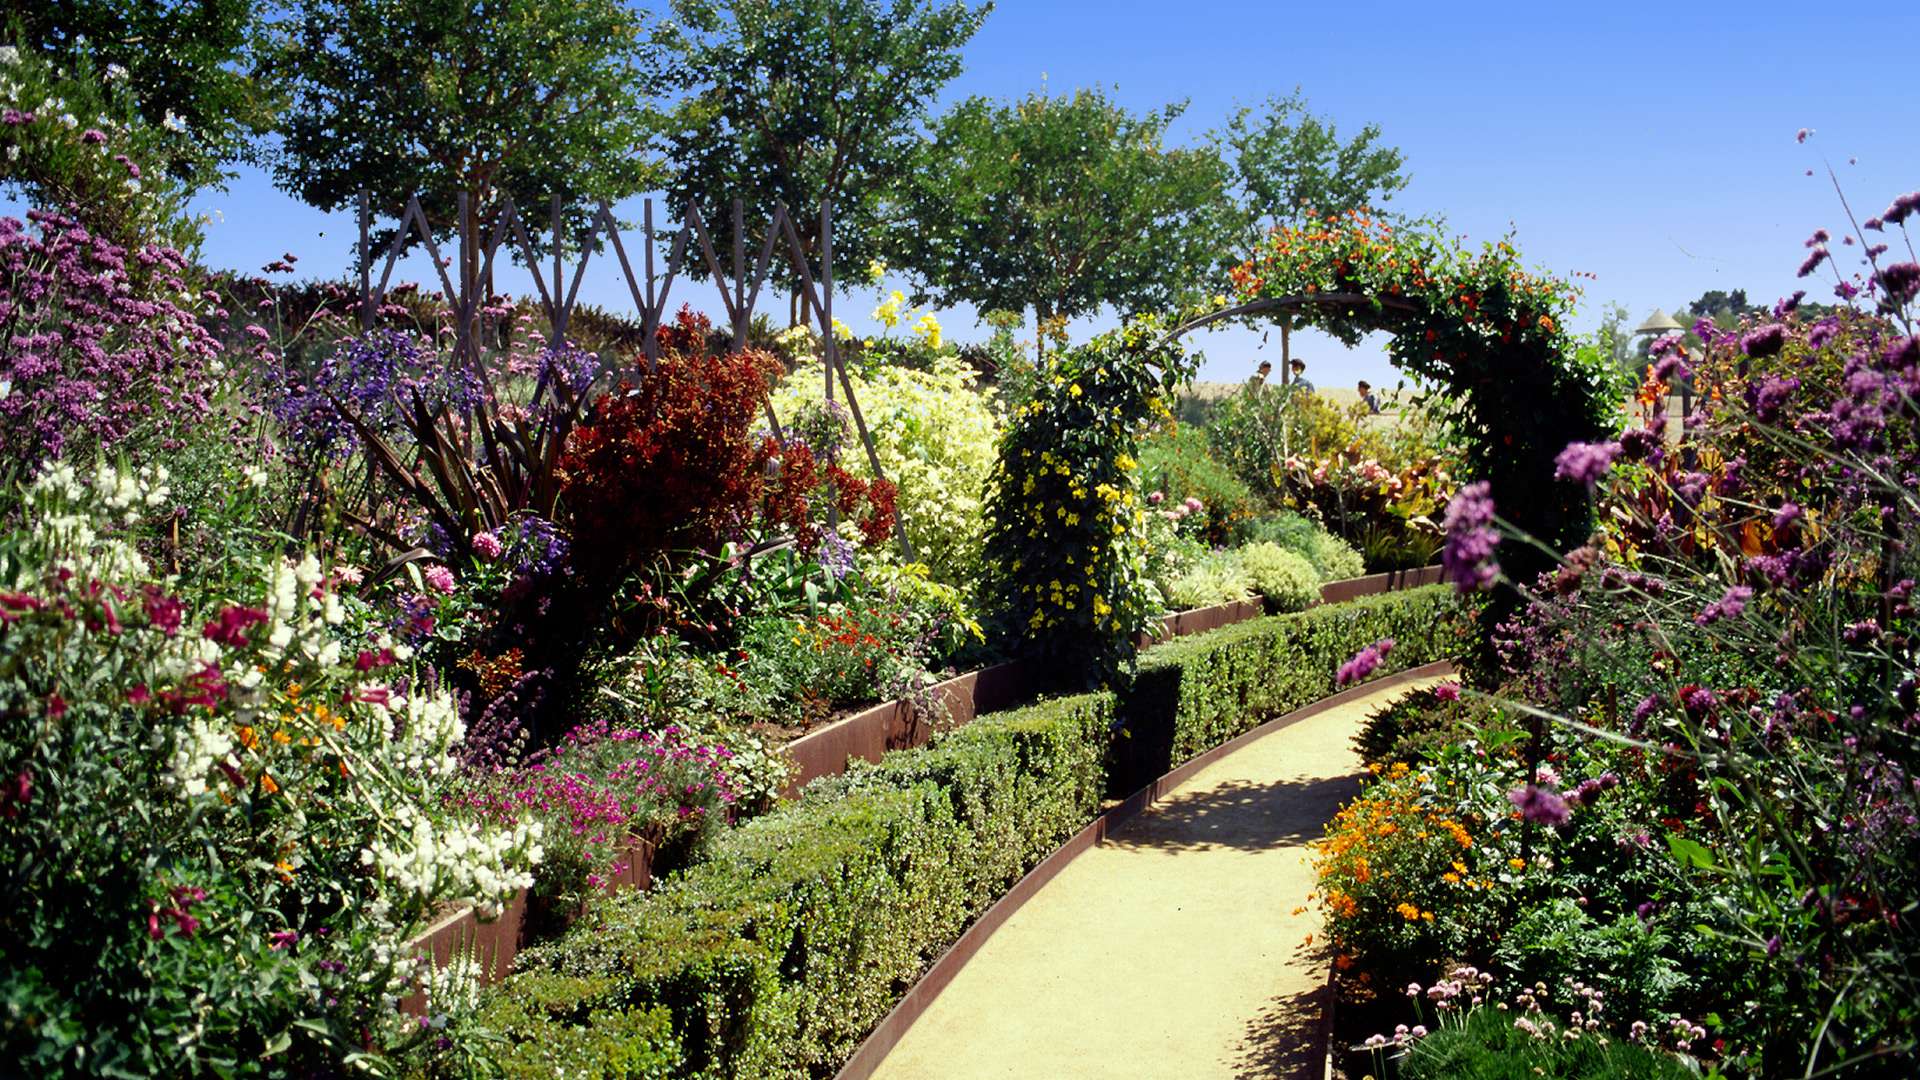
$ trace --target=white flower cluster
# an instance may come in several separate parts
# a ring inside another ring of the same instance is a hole
[[[188,798],[205,794],[208,790],[207,774],[217,764],[227,759],[235,744],[223,723],[213,719],[193,718],[176,735],[168,769],[169,780]]]
[[[532,884],[531,868],[543,858],[540,823],[530,822],[507,829],[489,829],[470,822],[437,823],[409,804],[398,809],[399,828],[395,836],[379,840],[361,853],[362,864],[374,867],[398,892],[422,905],[448,900],[472,902],[483,918],[496,917],[513,893]]]
[[[458,766],[451,750],[464,736],[466,730],[455,700],[445,693],[414,693],[398,702],[396,707],[401,720],[394,750],[401,756],[398,762],[406,771],[441,776],[451,775]]]
[[[133,523],[142,512],[162,506],[170,495],[168,472],[162,467],[146,467],[131,472],[103,464],[86,480],[67,462],[57,462],[43,468],[27,491],[29,551],[41,566],[66,568],[79,577],[107,580],[133,580],[147,575],[147,563],[132,545],[100,530],[103,522]],[[14,581],[16,587],[25,587],[28,582]]]

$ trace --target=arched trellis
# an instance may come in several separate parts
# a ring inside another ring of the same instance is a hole
[[[1597,439],[1605,434],[1597,419],[1603,408],[1587,394],[1575,391],[1562,376],[1561,357],[1549,348],[1533,351],[1491,338],[1479,357],[1482,370],[1435,364],[1421,372],[1446,384],[1468,407],[1470,421],[1485,429],[1476,454],[1470,455],[1469,467],[1477,477],[1489,480],[1500,502],[1503,517],[1524,534],[1559,552],[1569,550],[1586,540],[1592,527],[1590,494],[1583,486],[1554,480],[1554,456],[1570,441]],[[1151,351],[1157,355],[1194,331],[1241,319],[1298,317],[1310,325],[1334,316],[1347,324],[1397,335],[1418,331],[1433,315],[1432,309],[1404,295],[1375,295],[1348,289],[1260,297],[1193,317],[1164,332]],[[1514,579],[1525,581],[1554,563],[1548,552],[1528,545],[1511,545],[1503,560]]]
[[[550,279],[542,266],[524,220],[510,200],[500,203],[492,229],[482,238],[475,226],[469,197],[461,192],[457,202],[457,283],[417,196],[409,196],[387,248],[377,283],[373,276],[372,215],[369,197],[363,190],[358,199],[360,295],[358,309],[361,330],[370,330],[410,234],[418,237],[434,267],[455,322],[455,355],[484,378],[477,351],[487,298],[484,293],[502,246],[517,252],[531,276],[554,341],[563,341],[589,264],[598,250],[612,251],[641,321],[643,362],[649,374],[658,368],[658,331],[668,311],[671,292],[694,246],[718,292],[729,325],[731,349],[745,348],[752,315],[777,251],[784,250],[800,291],[802,310],[814,312],[821,327],[825,401],[835,401],[837,381],[875,479],[886,478],[832,329],[834,280],[831,210],[823,202],[819,218],[820,273],[809,265],[797,223],[784,205],[777,203],[756,258],[748,259],[743,201],[732,200],[731,267],[722,266],[699,206],[689,200],[668,252],[664,274],[656,266],[657,237],[653,199],[643,202],[641,274],[636,274],[611,207],[602,200],[589,217],[569,282],[564,254],[566,233],[561,197],[552,197],[550,216]],[[902,513],[895,514],[895,539],[907,562],[915,558]],[[782,428],[769,399],[762,402],[771,432],[781,438]]]

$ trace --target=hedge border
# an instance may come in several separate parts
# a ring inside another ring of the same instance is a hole
[[[1451,661],[1439,660],[1350,687],[1252,729],[1185,762],[1098,816],[1026,875],[963,934],[913,986],[836,1075],[835,1080],[867,1080],[917,1020],[1005,922],[1078,857],[1106,840],[1109,835],[1169,796],[1203,770],[1271,734],[1356,699],[1427,678],[1453,674],[1456,669]],[[1322,1034],[1330,1037],[1330,1026]]]
[[[609,1053],[602,1035],[619,1037],[620,1060],[671,1063],[672,1076],[834,1076],[929,970],[1008,890],[1099,816],[1100,798],[1144,759],[1113,752],[1122,743],[1175,745],[1217,731],[1212,750],[1329,695],[1334,667],[1377,636],[1405,635],[1389,659],[1396,669],[1458,653],[1459,605],[1438,586],[1243,623],[1155,648],[1142,658],[1143,681],[1127,691],[1076,695],[982,718],[921,749],[899,752],[810,786],[807,797],[725,835],[711,859],[678,875],[651,893],[628,893],[599,906],[562,939],[520,954],[525,969],[489,994],[488,1016],[507,1040],[513,1075],[625,1076],[573,1047]],[[1227,697],[1249,712],[1233,732],[1211,722]],[[1261,666],[1284,659],[1309,670],[1300,675]],[[1188,761],[1152,774],[1191,775]]]

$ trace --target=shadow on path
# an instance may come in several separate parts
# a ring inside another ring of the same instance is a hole
[[[1123,848],[1157,848],[1175,850],[1202,850],[1220,848],[1256,851],[1305,843],[1319,838],[1336,808],[1360,791],[1359,777],[1355,776],[1255,783],[1236,780],[1189,794],[1177,793],[1105,839],[1107,844]]]
[[[1235,1080],[1316,1080],[1323,1074],[1324,1061],[1317,1052],[1325,991],[1324,985],[1274,999],[1249,1021],[1231,1064]],[[1322,959],[1315,950],[1302,950],[1315,953],[1313,960]]]

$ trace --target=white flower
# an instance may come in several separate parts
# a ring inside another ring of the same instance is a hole
[[[116,64],[109,64],[106,69],[105,74],[106,81],[111,82],[118,82],[123,80],[127,77],[128,73],[127,69],[120,65]]]
[[[246,473],[246,479],[249,485],[256,489],[264,488],[268,481],[269,475],[266,469],[262,467],[255,467]]]
[[[183,133],[187,130],[184,121],[171,110],[167,110],[160,125],[166,130],[176,133]]]
[[[0,64],[11,65],[17,64],[19,60],[19,51],[17,47],[13,46],[0,46]]]

